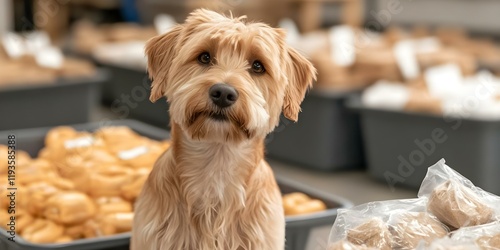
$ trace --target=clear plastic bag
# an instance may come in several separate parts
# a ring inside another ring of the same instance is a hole
[[[425,245],[421,244],[415,249],[418,250],[483,250],[472,241],[468,240],[454,240],[447,237],[436,240],[435,240],[429,245]]]
[[[496,221],[491,223],[472,227],[465,227],[457,230],[452,234],[451,239],[455,241],[466,241],[473,242],[482,249],[492,250],[495,249],[500,249],[500,221]]]
[[[369,247],[358,245],[356,245],[346,240],[340,240],[328,246],[327,250],[379,250],[376,248]]]
[[[445,160],[441,159],[439,162],[429,168],[418,193],[418,197],[428,199],[427,210],[436,216],[439,220],[447,225],[452,229],[457,229],[461,227],[479,225],[487,223],[497,219],[498,211],[494,211],[500,209],[500,198],[477,187],[469,180],[445,164]]]
[[[393,214],[388,222],[390,231],[392,235],[393,249],[415,249],[420,244],[426,245],[437,239],[447,236],[449,229],[434,216],[432,214],[425,212],[405,212],[401,213],[397,213]]]
[[[421,199],[412,199],[372,202],[355,207],[351,209],[341,209],[333,226],[330,235],[329,242],[329,246],[334,246],[340,244],[345,241],[355,245],[385,250],[394,249],[414,249],[422,241],[427,242],[446,236],[448,232],[448,228],[437,220],[434,216],[426,212],[426,198]]]

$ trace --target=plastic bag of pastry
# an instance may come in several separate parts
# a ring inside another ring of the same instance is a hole
[[[338,214],[329,236],[329,248],[338,242],[344,240],[356,245],[362,245],[379,249],[390,249],[392,244],[391,236],[388,227],[386,223],[386,219],[381,208],[384,202],[372,202],[354,207],[350,209],[339,209]]]
[[[377,248],[373,248],[359,245],[356,245],[346,240],[340,240],[328,246],[327,250],[377,250]]]
[[[391,233],[393,238],[392,240],[394,249],[413,249],[419,245],[426,245],[437,239],[444,237],[448,234],[448,228],[439,221],[436,217],[429,213],[425,212],[402,212],[400,213],[395,213],[391,214],[388,222],[389,226],[389,230]]]
[[[383,202],[371,202],[369,203],[357,206],[350,209],[339,209],[337,217],[330,233],[329,240],[328,249],[336,247],[339,241],[346,241],[352,244],[362,246],[385,250],[391,249],[392,239],[387,225],[385,221],[386,220],[381,209]]]
[[[455,229],[466,226],[472,226],[484,224],[490,222],[497,217],[500,206],[500,197],[491,194],[475,186],[472,182],[449,167],[445,164],[445,160],[441,159],[439,162],[429,168],[426,176],[423,181],[419,191],[418,196],[428,198],[427,210],[438,218],[442,222],[447,225],[452,229]]]
[[[345,239],[353,244],[380,249],[413,249],[421,242],[428,243],[434,239],[440,238],[446,236],[448,232],[448,228],[437,220],[435,217],[425,212],[426,199],[406,199],[404,200],[392,200],[388,201],[372,202],[355,207],[351,209],[341,209],[333,226],[330,236],[330,243],[334,243],[342,239]]]
[[[429,245],[420,244],[417,248],[414,249],[418,250],[482,250],[481,248],[476,245],[473,241],[467,240],[455,240],[449,238],[449,237],[445,237],[440,239],[435,240]]]
[[[457,230],[452,234],[451,239],[457,241],[471,241],[473,242],[482,249],[490,250],[496,249],[500,249],[500,221],[496,221],[491,223],[486,224],[472,227],[464,227]]]

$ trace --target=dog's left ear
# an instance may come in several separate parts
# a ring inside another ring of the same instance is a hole
[[[283,113],[286,118],[295,122],[298,120],[298,115],[301,110],[300,105],[304,98],[308,88],[312,86],[313,80],[316,80],[316,70],[312,64],[307,59],[294,49],[286,45],[286,50],[289,57],[286,64],[287,76],[289,82],[285,92],[283,108]]]
[[[179,25],[176,26],[170,31],[165,34],[159,35],[152,38],[146,43],[145,49],[145,53],[147,57],[147,64],[149,75],[152,80],[152,87],[150,97],[151,103],[156,101],[165,95],[165,90],[167,86],[167,80],[172,61],[175,56],[177,46],[176,46],[179,35],[183,27]]]

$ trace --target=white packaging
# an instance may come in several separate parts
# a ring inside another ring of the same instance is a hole
[[[348,66],[352,65],[355,61],[356,56],[355,41],[355,32],[351,27],[346,25],[332,27],[329,31],[328,35],[330,43],[331,53],[332,60],[339,66]]]

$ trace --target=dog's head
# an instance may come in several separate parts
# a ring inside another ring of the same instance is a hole
[[[285,32],[261,23],[244,23],[244,17],[230,18],[211,11],[201,9],[194,12],[189,16],[184,24],[177,26],[167,33],[150,39],[146,46],[146,54],[148,58],[148,71],[153,80],[150,101],[155,101],[165,95],[170,105],[170,113],[172,121],[180,126],[191,138],[214,141],[239,141],[257,136],[263,137],[278,125],[281,111],[288,119],[296,121],[307,88],[311,85],[316,73],[311,63],[285,43]]]

